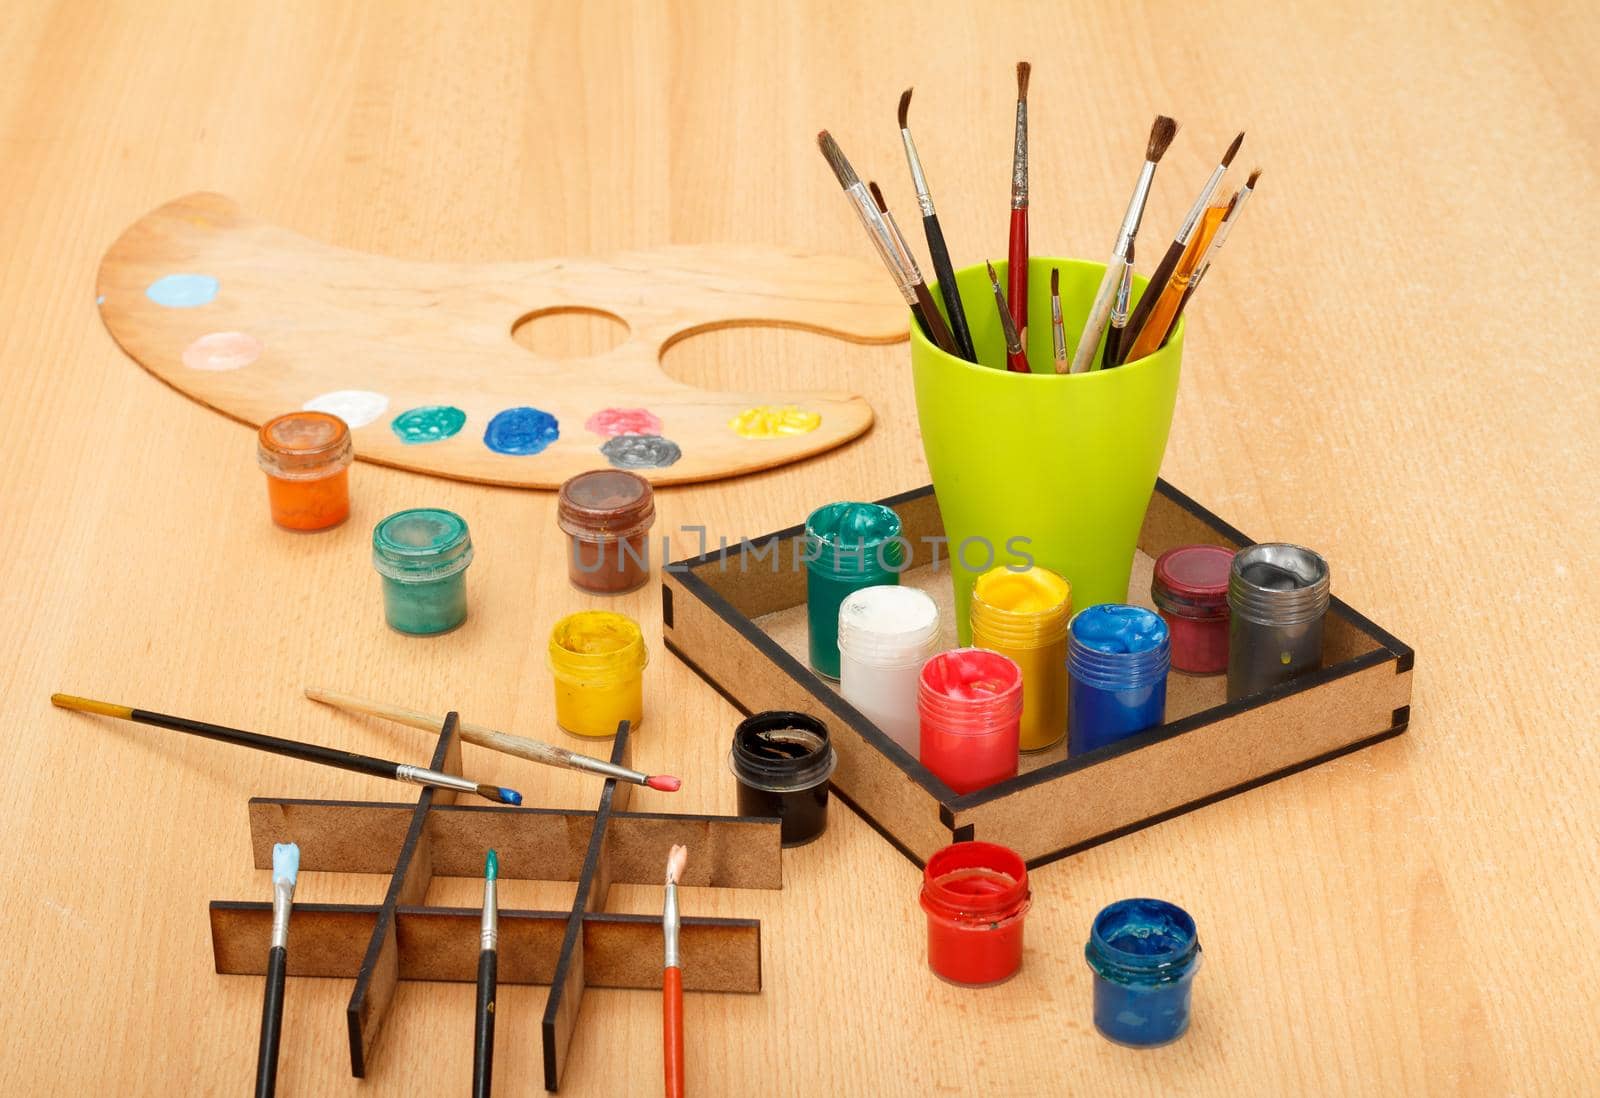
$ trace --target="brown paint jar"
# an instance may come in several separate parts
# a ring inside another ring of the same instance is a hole
[[[594,594],[622,594],[644,585],[649,576],[648,535],[654,520],[653,491],[647,479],[623,470],[597,470],[575,475],[561,486],[558,503],[558,525],[569,538],[569,580],[577,589]]]

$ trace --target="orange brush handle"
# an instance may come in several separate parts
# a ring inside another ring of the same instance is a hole
[[[683,1016],[683,1002],[681,969],[669,966],[663,972],[663,1020],[665,1095],[669,1098],[682,1098],[684,1093]]]
[[[1180,311],[1188,289],[1200,263],[1226,212],[1225,206],[1208,207],[1201,225],[1177,264],[1171,278],[1163,288],[1131,348],[1123,357],[1125,362],[1131,362],[1153,353],[1163,344]]]

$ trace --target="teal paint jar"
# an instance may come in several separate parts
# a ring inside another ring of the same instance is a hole
[[[410,635],[436,635],[460,626],[468,616],[464,573],[474,556],[467,524],[459,515],[443,509],[417,508],[396,512],[379,522],[373,532],[373,564],[382,578],[386,622],[393,630]]]
[[[880,585],[897,585],[905,559],[905,543],[901,535],[901,523],[897,513],[879,504],[856,502],[834,502],[814,510],[808,518],[805,529],[805,556],[807,568],[808,650],[810,666],[819,676],[837,681],[841,673],[838,640],[839,612],[844,599],[857,590]]]

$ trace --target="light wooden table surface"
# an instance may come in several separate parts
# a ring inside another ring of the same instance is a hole
[[[555,616],[587,604],[565,584],[550,494],[475,487],[360,465],[352,522],[315,538],[270,528],[250,431],[171,391],[120,354],[98,322],[92,291],[98,256],[124,226],[162,201],[198,188],[225,192],[262,217],[343,246],[420,258],[502,260],[675,242],[762,241],[865,255],[867,246],[813,145],[823,125],[912,212],[893,116],[898,92],[917,84],[913,120],[959,262],[1004,251],[1014,60],[1032,58],[1034,252],[1104,256],[1155,111],[1185,125],[1159,176],[1145,237],[1160,240],[1235,129],[1249,129],[1240,166],[1265,166],[1260,192],[1195,310],[1165,476],[1254,537],[1303,541],[1328,555],[1339,594],[1418,649],[1413,721],[1407,736],[1100,847],[1037,872],[1024,973],[998,991],[957,992],[926,972],[916,870],[846,809],[819,843],[787,855],[782,893],[687,892],[688,911],[762,919],[765,989],[759,996],[690,996],[688,1078],[697,1093],[1533,1094],[1592,1088],[1600,959],[1596,854],[1600,363],[1582,331],[1600,311],[1594,256],[1600,251],[1600,21],[1587,3],[927,6],[896,16],[860,5],[127,3],[17,1],[0,32],[0,481],[7,546],[0,559],[6,641],[0,691],[10,749],[0,762],[4,1009],[0,1093],[239,1093],[249,1087],[261,982],[213,974],[206,901],[269,898],[268,874],[251,869],[244,802],[252,795],[389,798],[396,790],[374,780],[50,709],[57,688],[382,753],[425,757],[425,735],[320,709],[298,695],[313,680],[535,734],[553,734],[543,637]],[[661,494],[661,531],[702,524],[731,538],[788,525],[826,498],[881,496],[925,483],[903,347],[859,348],[796,332],[731,331],[690,340],[667,359],[677,375],[731,386],[766,379],[863,392],[882,417],[870,436],[830,456],[768,475]],[[404,986],[368,1081],[349,1077],[343,1018],[348,982],[299,980],[288,991],[282,1095],[459,1093],[470,1075],[471,986]],[[1196,915],[1206,949],[1189,1037],[1161,1052],[1125,1052],[1094,1035],[1082,942],[1101,904],[1138,893],[1172,898]],[[377,517],[423,502],[460,510],[479,544],[468,627],[440,641],[405,640],[384,630],[365,546]],[[636,758],[687,779],[678,797],[640,792],[638,807],[733,812],[723,753],[736,713],[658,649]],[[652,992],[591,991],[563,1093],[646,1094],[659,1085],[659,998]],[[538,1093],[540,987],[502,991],[497,1072],[502,1093]],[[588,805],[594,783],[467,749],[467,760],[554,806]],[[300,899],[376,903],[382,880],[306,874]],[[506,905],[562,903],[571,886],[510,883]],[[656,911],[660,889],[617,888],[614,909]],[[475,904],[478,888],[463,880],[435,886],[433,902]],[[658,635],[655,588],[622,600]],[[607,333],[559,325],[547,338],[579,348]]]

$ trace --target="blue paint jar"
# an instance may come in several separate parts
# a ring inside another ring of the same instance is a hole
[[[1095,1026],[1109,1041],[1130,1047],[1147,1048],[1168,1044],[1182,1036],[1189,1026],[1192,980],[1201,962],[1201,950],[1193,917],[1175,905],[1158,899],[1123,899],[1104,908],[1095,918],[1084,954],[1094,976],[1093,1014]]]
[[[1164,722],[1167,678],[1170,666],[1170,638],[1167,625],[1154,611],[1129,605],[1103,604],[1084,609],[1072,617],[1068,632],[1068,721],[1069,755],[1083,754]]]
[[[386,622],[398,632],[414,635],[431,635],[447,632],[459,626],[468,615],[464,573],[474,556],[467,524],[460,516],[444,509],[418,508],[397,512],[379,522],[373,532],[373,563],[382,578]]]

